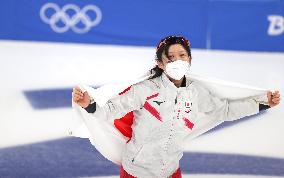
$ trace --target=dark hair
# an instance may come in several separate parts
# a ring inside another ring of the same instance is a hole
[[[183,47],[187,52],[189,57],[191,58],[191,50],[189,41],[185,38],[181,36],[168,36],[164,38],[163,38],[157,46],[156,51],[156,56],[155,60],[158,61],[162,62],[162,55],[164,52],[167,57],[168,57],[168,51],[170,46],[174,44],[181,44]],[[157,64],[155,67],[150,70],[150,73],[154,75],[151,76],[151,79],[161,76],[163,72],[163,69],[159,68]]]

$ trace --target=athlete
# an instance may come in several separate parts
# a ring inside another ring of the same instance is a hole
[[[189,72],[192,58],[190,44],[188,40],[181,36],[168,36],[159,43],[156,50],[156,59],[157,63],[156,67],[151,70],[152,76],[148,79],[133,85],[121,94],[109,100],[103,107],[98,105],[89,95],[88,92],[84,92],[78,87],[73,88],[73,101],[82,107],[89,113],[95,116],[99,119],[111,121],[122,117],[131,112],[133,115],[132,133],[131,138],[126,144],[126,148],[122,154],[122,161],[120,177],[127,178],[140,177],[144,178],[157,177],[166,178],[170,177],[175,178],[182,178],[181,171],[179,167],[179,162],[183,155],[183,147],[186,139],[198,134],[203,133],[225,121],[232,121],[247,116],[256,114],[260,111],[278,105],[280,101],[280,96],[279,91],[272,92],[270,91],[262,95],[234,100],[225,99],[221,99],[214,95],[206,88],[186,75]]]

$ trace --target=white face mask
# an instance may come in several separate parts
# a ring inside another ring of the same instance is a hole
[[[165,69],[165,73],[172,78],[176,80],[180,80],[189,70],[190,69],[190,65],[189,62],[181,60],[177,60],[173,62],[167,64]]]

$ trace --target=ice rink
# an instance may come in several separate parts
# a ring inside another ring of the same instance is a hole
[[[57,43],[8,41],[2,40],[0,44],[0,79],[1,83],[0,106],[0,177],[80,177],[111,178],[118,177],[119,171],[118,167],[102,157],[87,140],[68,136],[68,129],[73,116],[71,105],[71,95],[72,87],[79,84],[98,86],[114,81],[118,82],[128,78],[135,78],[143,74],[154,65],[155,47],[141,47],[106,45],[67,44]],[[228,123],[227,122],[212,131],[201,136],[187,144],[185,154],[181,162],[181,166],[184,177],[202,178],[225,177],[240,177],[244,178],[265,177],[284,177],[284,106],[283,101],[280,105],[251,117]],[[273,90],[279,90],[283,99],[284,83],[284,53],[244,52],[192,49],[192,72],[198,74]]]

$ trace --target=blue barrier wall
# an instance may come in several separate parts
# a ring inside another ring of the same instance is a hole
[[[0,39],[43,41],[70,42],[105,44],[134,45],[153,46],[157,44],[162,37],[172,34],[181,34],[189,38],[194,48],[220,49],[231,50],[272,51],[284,52],[284,0],[233,0],[229,1],[225,0],[159,0],[155,1],[145,0],[125,0],[121,1],[105,0],[86,0],[82,1],[74,0],[7,0],[0,2]]]

